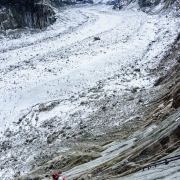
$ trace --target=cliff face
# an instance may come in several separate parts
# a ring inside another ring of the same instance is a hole
[[[0,30],[4,30],[11,29],[26,27],[33,28],[42,28],[47,26],[55,22],[54,12],[48,0],[42,2],[37,0],[26,0],[22,1],[18,0],[12,1],[13,0],[8,0],[6,1],[4,0],[0,2],[0,8],[1,6],[0,13]]]
[[[180,8],[180,5],[178,0],[138,0],[139,7],[144,11],[149,12],[159,13],[160,11],[165,10],[169,8],[171,9],[172,8],[176,10],[177,12]]]
[[[161,0],[153,0],[155,1],[147,0],[139,0],[138,3],[140,7],[147,7],[154,6],[159,4]]]

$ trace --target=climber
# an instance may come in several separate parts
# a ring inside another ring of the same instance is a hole
[[[61,172],[55,172],[51,175],[53,179],[54,180],[65,180],[65,178],[61,177],[59,176],[61,176]]]

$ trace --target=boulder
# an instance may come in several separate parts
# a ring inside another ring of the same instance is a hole
[[[94,37],[94,41],[100,40],[100,37]]]
[[[54,132],[48,136],[47,139],[47,143],[50,144],[55,141],[58,137],[60,133],[58,132]]]
[[[46,108],[45,103],[44,105],[43,103],[39,105],[39,110],[40,112],[45,111],[47,110],[47,106]]]
[[[137,68],[133,70],[136,72],[140,72],[141,71],[140,68]]]

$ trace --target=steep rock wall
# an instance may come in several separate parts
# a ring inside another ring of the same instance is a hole
[[[26,27],[33,28],[43,28],[55,22],[54,12],[51,6],[50,5],[50,1],[46,0],[45,1],[31,0],[26,0],[22,1],[18,0],[8,0],[6,1],[4,0],[0,2],[0,30],[4,30],[11,29]]]
[[[139,7],[144,11],[148,12],[152,12],[157,13],[163,10],[165,10],[171,7],[172,8],[176,10],[177,12],[180,8],[180,1],[178,0],[138,0]]]

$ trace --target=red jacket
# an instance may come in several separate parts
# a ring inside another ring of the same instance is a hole
[[[60,178],[60,174],[56,172],[55,171],[52,175],[53,180],[65,180],[65,178],[61,177]]]
[[[56,172],[55,171],[52,175],[53,180],[58,180],[60,176],[61,175]]]

